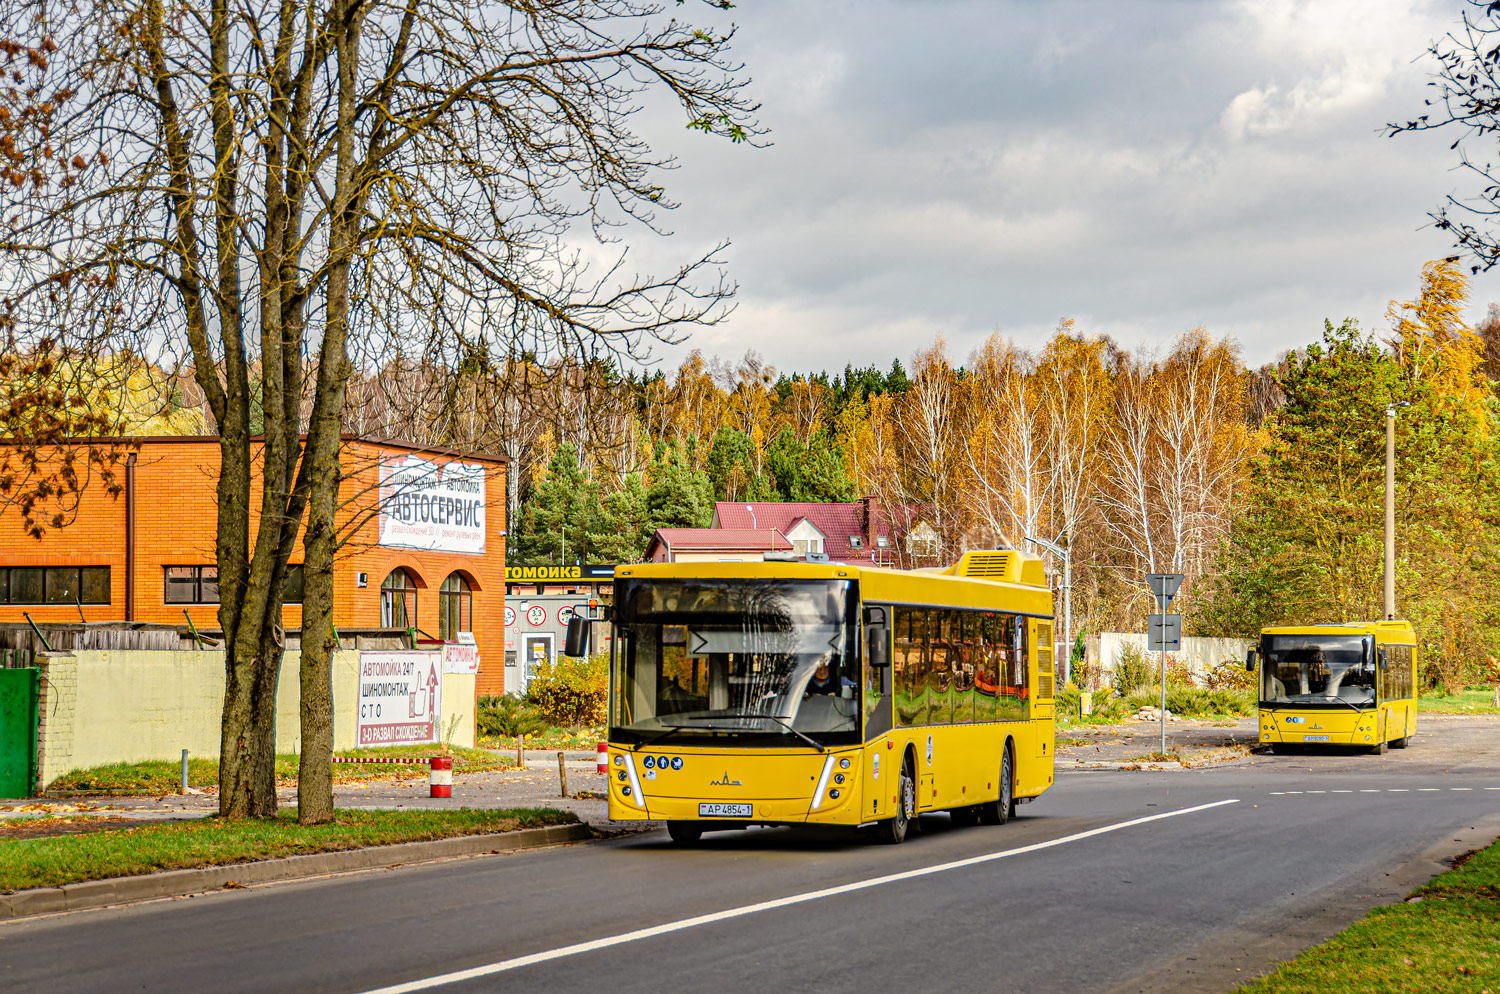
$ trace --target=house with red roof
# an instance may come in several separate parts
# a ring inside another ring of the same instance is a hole
[[[894,514],[875,496],[848,503],[752,502],[716,502],[710,529],[771,529],[783,535],[799,558],[827,556],[828,560],[853,565],[897,566],[930,553],[936,556],[937,534],[913,509],[903,508]],[[898,549],[908,554],[898,556]]]
[[[664,528],[656,531],[646,549],[645,558],[646,562],[730,562],[763,561],[767,552],[787,554],[793,551],[793,544],[784,534],[774,529],[737,528],[733,529],[699,528]]]

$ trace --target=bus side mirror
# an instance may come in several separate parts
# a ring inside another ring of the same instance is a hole
[[[582,657],[588,655],[588,620],[576,615],[568,620],[565,642],[564,654],[573,657]]]
[[[1387,651],[1383,648],[1378,648],[1377,653],[1378,667],[1381,672],[1385,671],[1387,667]]]
[[[1246,671],[1254,671],[1257,663],[1257,650],[1253,649],[1249,649],[1246,653]]]
[[[866,629],[866,638],[869,663],[872,668],[880,670],[888,669],[891,665],[889,634],[889,629],[882,626],[872,626]]]

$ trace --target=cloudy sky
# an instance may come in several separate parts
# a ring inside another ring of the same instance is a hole
[[[732,14],[740,30],[734,52],[744,62],[773,145],[757,149],[714,141],[657,120],[643,132],[681,162],[666,184],[683,206],[667,218],[671,239],[634,241],[640,265],[658,271],[719,239],[729,240],[729,273],[741,286],[738,309],[724,325],[696,332],[688,345],[731,360],[752,347],[783,372],[888,364],[943,336],[958,361],[996,329],[1031,347],[1041,343],[1064,315],[1129,347],[1163,346],[1194,325],[1235,337],[1252,366],[1318,337],[1324,318],[1356,317],[1365,328],[1382,330],[1389,300],[1414,295],[1422,262],[1451,254],[1451,243],[1425,217],[1448,194],[1472,194],[1441,134],[1385,138],[1383,124],[1418,114],[1431,67],[1424,48],[1457,24],[1462,0],[742,0]],[[1500,296],[1498,274],[1476,279],[1472,318]],[[662,360],[675,365],[687,349],[662,349]]]

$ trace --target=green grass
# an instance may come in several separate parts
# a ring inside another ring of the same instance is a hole
[[[69,772],[48,785],[48,790],[116,795],[172,793],[179,789],[181,778],[181,762],[149,761],[137,763],[118,763]],[[395,777],[426,778],[430,772],[425,765],[373,763],[357,764],[334,763],[333,774],[336,783]],[[478,772],[515,766],[514,758],[495,754],[485,750],[453,746],[448,748],[454,759],[454,774]],[[428,745],[346,750],[335,753],[341,757],[379,758],[383,756],[422,757],[439,752],[438,747]],[[217,785],[219,763],[214,759],[189,758],[189,786],[200,788]],[[296,781],[299,757],[293,754],[279,754],[276,759],[276,775],[280,782]]]
[[[215,818],[98,831],[87,834],[0,841],[0,892],[185,868],[223,865],[284,856],[352,849],[405,842],[508,831],[519,828],[577,822],[573,813],[550,809],[370,811],[339,809],[334,822],[317,826],[298,826],[293,808],[274,818],[228,822]]]
[[[1325,994],[1330,991],[1359,991],[1374,994],[1406,994],[1412,990],[1430,994],[1479,994],[1484,990],[1500,992],[1500,880],[1500,845],[1499,841],[1412,893],[1417,900],[1371,910],[1363,919],[1326,942],[1307,951],[1259,981],[1238,988],[1239,994]]]
[[[536,734],[528,734],[525,739],[526,749],[551,750],[595,750],[599,741],[606,741],[605,727],[601,726],[569,728],[548,727]],[[482,736],[478,741],[486,748],[498,750],[515,750],[518,740],[513,736]]]
[[[1483,688],[1468,688],[1458,692],[1446,695],[1424,695],[1418,697],[1418,712],[1434,714],[1500,714],[1500,709],[1494,706],[1494,687]]]

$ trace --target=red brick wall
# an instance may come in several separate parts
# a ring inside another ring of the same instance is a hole
[[[435,453],[381,443],[350,441],[344,446],[339,526],[345,538],[335,565],[335,625],[346,627],[377,627],[380,623],[380,584],[395,567],[406,567],[418,584],[416,625],[435,638],[439,630],[439,585],[453,571],[463,571],[472,588],[473,630],[483,660],[476,688],[481,695],[504,691],[504,644],[505,474],[503,462],[492,458]],[[217,517],[215,493],[219,463],[218,441],[213,438],[164,438],[143,441],[135,462],[136,524],[135,621],[183,625],[183,604],[165,604],[164,566],[213,564]],[[486,466],[486,537],[483,555],[402,549],[378,545],[378,456],[412,453],[443,463],[456,459]],[[0,508],[0,566],[67,565],[111,567],[111,604],[83,606],[88,621],[126,620],[126,498],[113,499],[98,486],[83,493],[75,521],[61,529],[50,529],[40,542],[24,534],[16,508]],[[0,605],[0,621],[24,621],[23,611],[38,621],[78,621],[78,607],[57,605]],[[185,605],[196,626],[218,628],[217,605]],[[301,627],[301,605],[287,605],[282,618],[286,628]],[[252,480],[251,537],[261,502],[259,475]],[[304,560],[300,540],[291,557],[293,564]],[[367,573],[368,586],[357,587],[357,574]]]

